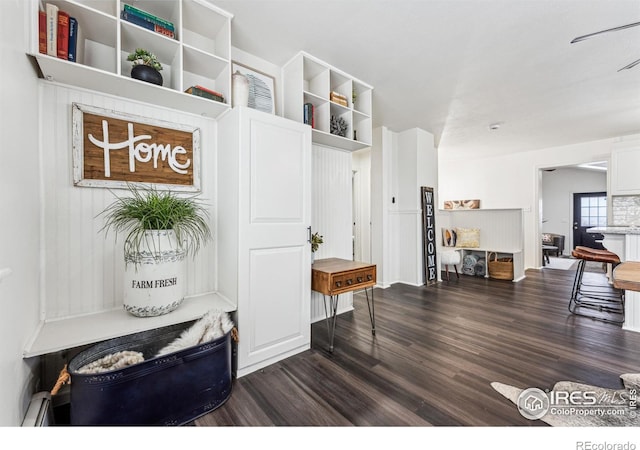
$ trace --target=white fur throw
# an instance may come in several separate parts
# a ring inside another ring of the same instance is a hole
[[[224,336],[235,326],[227,313],[214,310],[211,310],[178,337],[172,342],[160,350],[155,356],[159,356],[163,355],[214,340]]]
[[[234,324],[227,313],[215,310],[210,310],[189,328],[183,331],[180,336],[160,350],[155,356],[160,356],[217,339],[224,336],[233,329]],[[124,367],[140,363],[144,361],[143,353],[131,351],[121,351],[109,355],[81,367],[77,372],[84,374],[100,373],[120,369]]]
[[[139,352],[129,351],[120,351],[106,356],[83,366],[76,372],[86,374],[92,374],[105,372],[118,369],[143,362],[144,360],[143,354]]]

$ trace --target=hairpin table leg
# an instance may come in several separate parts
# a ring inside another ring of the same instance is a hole
[[[367,301],[367,304],[372,327],[372,335],[375,335],[375,319],[374,298],[374,291],[372,286],[371,291],[371,303],[369,300],[369,296],[367,288],[364,288]]]
[[[334,341],[335,330],[337,315],[338,295],[329,295],[329,310],[327,307],[327,296],[323,294],[323,298],[329,341],[329,351],[333,353],[334,347],[333,343]]]

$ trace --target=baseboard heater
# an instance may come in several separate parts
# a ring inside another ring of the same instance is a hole
[[[51,406],[51,396],[49,392],[40,392],[33,394],[27,411],[22,424],[23,427],[39,427],[52,425],[53,421],[53,414]]]

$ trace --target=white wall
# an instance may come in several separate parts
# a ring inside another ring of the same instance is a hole
[[[565,235],[565,243],[564,254],[570,255],[573,247],[573,193],[607,192],[607,171],[598,171],[573,168],[558,168],[552,171],[542,171],[542,227],[541,232]]]
[[[394,145],[395,135],[385,127],[374,128],[372,135],[371,165],[371,262],[376,264],[377,280],[377,285],[384,288],[388,287],[393,282],[392,273],[392,265],[390,247],[390,240],[389,207],[391,203],[391,193],[392,149]]]
[[[422,217],[420,187],[424,186],[436,188],[438,184],[437,163],[437,154],[433,144],[433,137],[430,133],[416,128],[397,133],[392,132],[383,127],[375,128],[371,153],[372,249],[372,262],[378,265],[378,284],[384,287],[397,282],[415,285],[424,285],[422,237]]]
[[[612,148],[616,142],[635,138],[629,136],[524,152],[486,158],[464,159],[450,157],[444,152],[439,152],[439,201],[472,198],[481,199],[481,208],[522,208],[524,212],[525,254],[525,268],[540,266],[539,238],[541,226],[541,218],[538,209],[541,200],[540,169],[544,168],[573,165],[588,162],[609,161]]]
[[[395,254],[394,258],[396,270],[395,279],[400,282],[415,285],[423,285],[425,281],[423,270],[423,233],[421,187],[425,186],[434,188],[434,194],[438,183],[437,166],[437,156],[432,135],[424,130],[413,128],[397,134],[396,146],[393,151],[394,157],[394,163],[392,176],[393,196],[396,200],[390,207],[393,227],[392,248]]]
[[[41,185],[38,152],[37,93],[36,74],[25,54],[27,46],[25,25],[22,20],[27,3],[22,0],[8,0],[0,2],[0,42],[2,66],[0,70],[0,161],[0,206],[4,212],[0,225],[0,270],[11,268],[11,275],[0,280],[0,290],[2,343],[0,353],[0,426],[16,426],[21,424],[32,390],[32,362],[25,362],[22,358],[23,348],[37,326],[40,282],[40,213],[39,204]]]

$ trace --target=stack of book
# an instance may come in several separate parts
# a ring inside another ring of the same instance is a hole
[[[347,97],[337,92],[333,91],[331,91],[330,96],[330,101],[341,105],[346,107],[348,106]]]
[[[79,27],[78,21],[66,12],[62,10],[55,4],[47,3],[45,7],[39,10],[38,25],[39,23],[39,52],[44,54],[73,62],[78,61],[78,50],[80,50],[78,37]]]
[[[166,36],[175,40],[175,28],[173,23],[165,19],[156,16],[148,12],[125,3],[121,14],[121,18],[126,21],[137,25],[144,28]]]
[[[303,115],[303,123],[306,124],[311,125],[312,128],[315,128],[314,115],[314,105],[311,103],[306,103],[304,104]]]
[[[196,86],[192,86],[185,90],[185,93],[216,101],[223,103],[225,103],[224,96],[220,93],[204,87],[199,85],[194,85]]]

